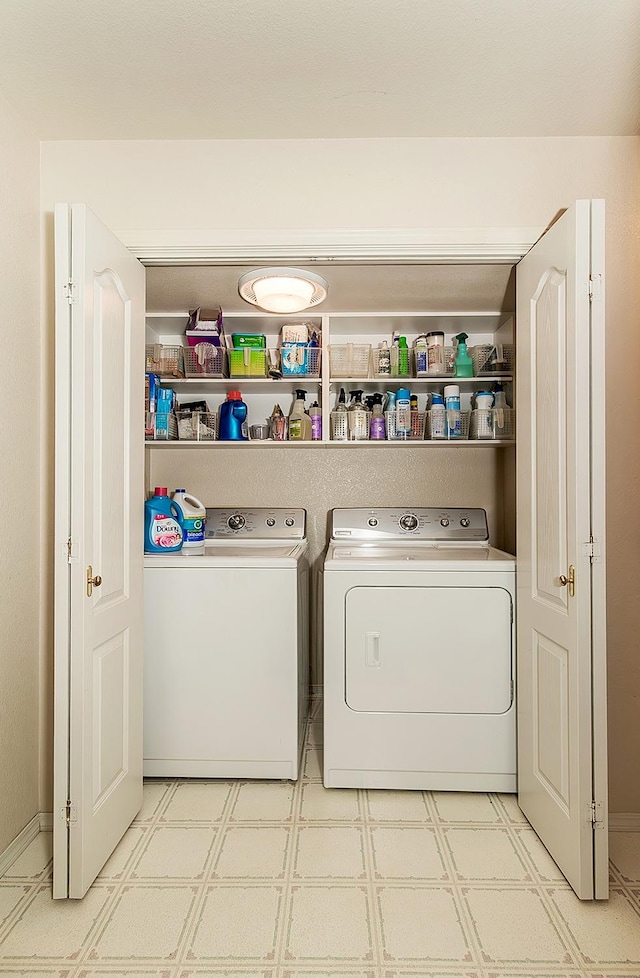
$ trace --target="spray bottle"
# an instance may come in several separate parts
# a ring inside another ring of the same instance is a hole
[[[289,415],[288,424],[288,436],[290,441],[311,441],[311,420],[305,409],[306,390],[299,389],[295,391],[295,398]]]
[[[311,440],[322,440],[322,412],[317,401],[314,401],[309,410],[309,414],[311,425]]]
[[[457,349],[454,364],[455,376],[460,377],[473,377],[473,364],[472,359],[468,352],[466,341],[468,337],[467,333],[462,332],[456,335],[457,345]]]
[[[369,436],[371,440],[383,440],[386,436],[386,427],[385,418],[382,409],[383,396],[380,392],[373,395],[373,404],[369,427]]]

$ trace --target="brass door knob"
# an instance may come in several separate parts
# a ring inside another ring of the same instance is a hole
[[[568,585],[569,591],[569,596],[573,597],[575,593],[575,569],[573,565],[570,565],[568,576],[562,575],[559,578],[560,586],[564,587]]]
[[[87,596],[91,598],[93,587],[100,587],[102,583],[102,577],[98,575],[93,576],[92,566],[90,564],[87,568]]]

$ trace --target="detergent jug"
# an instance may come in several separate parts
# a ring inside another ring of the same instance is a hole
[[[183,515],[180,506],[169,498],[166,487],[156,487],[153,496],[145,502],[144,539],[144,552],[150,554],[158,554],[173,553],[181,550],[183,542]]]
[[[242,399],[241,391],[233,390],[227,394],[227,399],[220,405],[219,432],[219,440],[248,440],[247,427],[247,405]]]
[[[205,544],[206,508],[202,502],[183,488],[176,488],[173,494],[173,501],[178,504],[183,514],[183,540],[182,551],[185,555],[204,554]]]

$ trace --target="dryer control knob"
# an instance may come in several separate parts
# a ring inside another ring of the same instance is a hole
[[[267,527],[271,527],[275,526],[276,520],[273,518],[267,518],[266,523]]]
[[[471,522],[469,518],[462,518],[460,521],[461,526],[466,528],[470,526],[470,522]]]
[[[227,523],[230,529],[235,530],[241,529],[245,526],[246,522],[245,517],[239,514],[235,514],[228,518]]]
[[[295,522],[293,518],[288,518],[286,519],[285,520],[285,525],[288,527],[293,527]]]
[[[400,517],[399,524],[402,529],[409,530],[413,530],[417,528],[418,524],[418,520],[416,516],[412,514],[407,514]]]
[[[375,518],[370,518],[368,521],[368,525],[372,527],[374,527],[378,525],[378,520]]]
[[[450,522],[449,519],[445,518],[444,518],[440,520],[440,522],[441,526],[446,527],[448,527]]]

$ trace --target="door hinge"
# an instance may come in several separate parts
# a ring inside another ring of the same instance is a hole
[[[72,800],[67,800],[64,810],[63,810],[65,821],[66,826],[69,827],[77,822],[77,807],[70,801]]]
[[[602,803],[592,800],[588,807],[587,821],[591,822],[593,829],[602,829],[604,826],[604,822],[602,808],[603,808]]]
[[[591,274],[589,277],[588,289],[589,299],[591,302],[601,300],[602,296],[602,274],[598,273],[596,274]]]
[[[582,554],[590,559],[591,563],[599,562],[601,558],[601,548],[599,540],[595,540],[591,534],[589,540],[589,541],[582,544]]]
[[[64,549],[65,555],[69,564],[76,563],[78,560],[78,546],[77,541],[70,536],[66,542]]]
[[[77,284],[70,278],[63,286],[63,293],[64,297],[68,299],[69,304],[74,304],[77,300]]]

